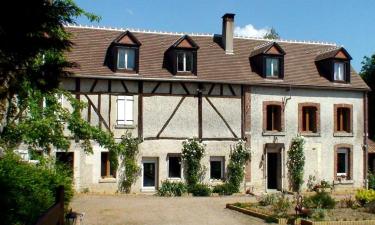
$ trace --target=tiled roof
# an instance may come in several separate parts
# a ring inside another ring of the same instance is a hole
[[[189,35],[192,39],[199,47],[197,58],[197,76],[183,79],[194,81],[199,81],[225,83],[235,83],[261,85],[308,86],[314,87],[354,89],[359,89],[363,90],[368,88],[364,82],[352,68],[351,74],[352,78],[350,84],[340,84],[332,83],[323,76],[320,75],[315,64],[315,58],[323,52],[334,47],[334,45],[309,43],[280,41],[276,41],[285,52],[284,80],[280,81],[267,80],[251,70],[249,58],[251,52],[258,46],[269,43],[269,40],[246,38],[234,38],[234,55],[226,54],[220,45],[214,39],[214,35]],[[183,35],[179,34],[169,34],[154,32],[144,32],[132,31],[132,33],[137,39],[142,44],[139,51],[139,71],[138,75],[131,75],[113,72],[109,67],[105,65],[108,48],[112,42],[125,31],[110,29],[104,29],[73,27],[66,27],[68,32],[72,33],[73,50],[67,53],[68,59],[74,62],[78,63],[79,67],[72,70],[76,75],[85,76],[102,76],[119,77],[137,79],[177,79],[163,65],[165,51],[175,43]]]

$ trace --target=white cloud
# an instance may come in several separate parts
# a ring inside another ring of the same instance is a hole
[[[263,28],[259,29],[255,28],[252,24],[248,24],[243,27],[235,27],[234,32],[235,35],[238,36],[254,37],[258,37],[261,38],[265,36],[269,31],[271,29],[267,28]]]
[[[134,15],[134,12],[130,9],[126,9],[126,12],[130,15]]]

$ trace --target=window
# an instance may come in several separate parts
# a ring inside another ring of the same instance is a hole
[[[171,178],[181,178],[181,157],[177,156],[169,156],[168,159],[168,177]]]
[[[339,177],[341,178],[350,179],[350,149],[348,148],[338,148],[336,154],[336,177],[339,178]]]
[[[219,180],[224,178],[224,157],[211,157],[210,162],[210,178],[215,180]]]
[[[115,172],[110,166],[109,156],[109,152],[101,152],[101,176],[102,178],[115,177]]]
[[[177,55],[177,71],[180,72],[191,72],[193,67],[193,56],[192,52],[178,52]]]
[[[266,77],[270,77],[273,78],[275,77],[279,77],[279,59],[277,58],[273,58],[267,57],[266,60]]]
[[[118,48],[117,61],[117,69],[134,70],[135,68],[135,49],[129,48]]]
[[[336,116],[335,120],[336,132],[345,132],[350,133],[351,131],[351,108],[347,107],[336,107]]]
[[[317,122],[318,124],[317,117],[317,107],[311,106],[304,106],[306,107],[302,107],[302,122],[301,131],[304,132],[309,132],[316,133],[317,131]]]
[[[347,80],[345,78],[345,64],[342,62],[335,62],[334,65],[334,80],[337,81],[343,81]]]
[[[267,105],[266,108],[266,131],[278,131],[278,132],[282,131],[282,129],[281,106],[279,105]]]
[[[133,125],[134,122],[133,117],[133,107],[134,101],[133,96],[118,96],[117,99],[117,124],[120,125]]]

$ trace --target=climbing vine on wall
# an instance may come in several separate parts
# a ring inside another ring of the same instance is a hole
[[[293,191],[299,192],[301,187],[303,183],[304,167],[305,163],[304,148],[305,141],[302,137],[298,135],[297,137],[293,138],[291,144],[290,148],[288,152],[288,159],[287,163],[289,178],[290,184]]]
[[[202,167],[200,163],[201,159],[204,157],[205,149],[205,144],[199,142],[199,141],[195,139],[191,139],[183,142],[182,157],[186,170],[185,169],[186,177],[186,181],[189,189],[190,189],[196,186],[200,180],[203,168]]]
[[[229,184],[230,188],[233,193],[239,192],[240,186],[244,178],[244,168],[247,161],[251,159],[251,154],[250,149],[246,148],[244,141],[239,141],[235,146],[233,150],[231,150],[230,155],[229,163],[227,167],[227,177],[228,175],[227,183]]]

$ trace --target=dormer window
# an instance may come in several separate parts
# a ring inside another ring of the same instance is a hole
[[[177,40],[166,52],[165,55],[167,63],[165,68],[169,70],[173,75],[182,75],[184,76],[197,75],[197,52],[199,47],[188,35],[184,35]]]
[[[141,44],[130,31],[126,31],[114,40],[111,45],[112,56],[113,64],[111,62],[112,68],[115,72],[126,73],[137,73],[139,65],[139,48]]]
[[[340,48],[329,49],[316,57],[315,61],[320,74],[320,75],[325,77],[332,82],[343,83],[350,83],[350,61],[352,58],[344,48],[340,47]]]
[[[284,75],[284,57],[285,53],[281,47],[275,42],[269,42],[254,48],[250,55],[250,63],[253,71],[265,78],[279,79],[283,79]]]
[[[345,78],[345,63],[341,62],[335,62],[334,65],[334,80],[337,81],[343,81],[347,80]]]
[[[136,49],[119,47],[117,53],[118,51],[117,58],[117,69],[134,70],[135,68],[135,50]]]
[[[280,59],[278,58],[266,57],[266,77],[269,78],[278,78],[280,73],[279,74],[280,68],[279,69],[280,62],[279,64]]]
[[[180,52],[177,52],[177,71],[180,72],[191,72],[193,68],[193,56],[192,52],[184,51]]]

